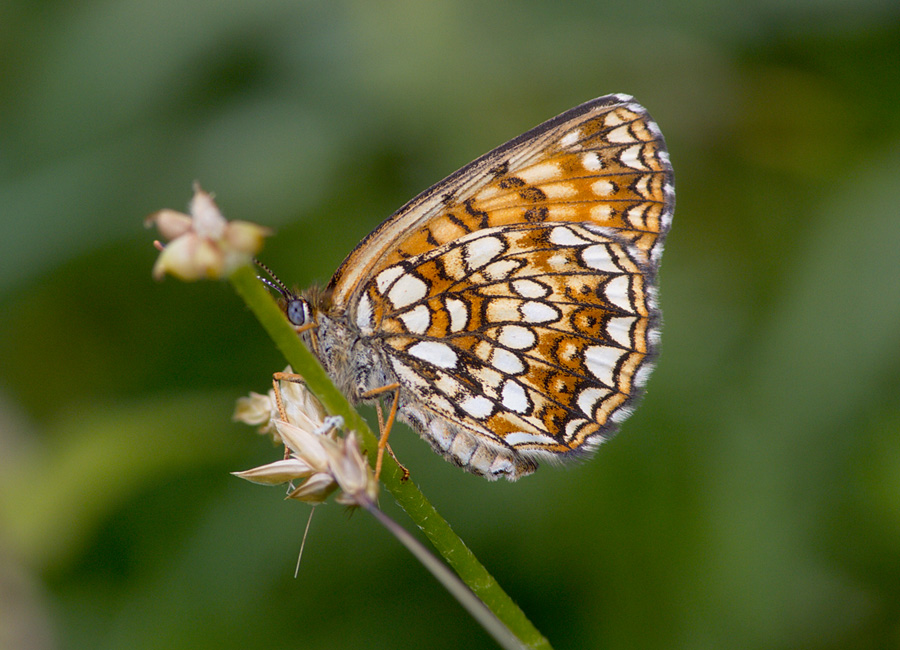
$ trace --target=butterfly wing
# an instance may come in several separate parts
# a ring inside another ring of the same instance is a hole
[[[514,478],[534,471],[537,457],[557,458],[589,450],[608,436],[625,416],[649,373],[659,335],[655,295],[656,273],[674,206],[672,171],[661,133],[643,107],[624,95],[611,95],[578,106],[486,154],[412,200],[365,238],[337,270],[326,292],[328,318],[342,322],[366,353],[340,374],[357,382],[357,391],[372,389],[372,375],[400,382],[400,416],[420,431],[444,456],[478,474]],[[346,356],[332,343],[327,358]],[[371,374],[368,364],[390,366]]]
[[[648,266],[640,249],[608,228],[574,224],[509,224],[480,230],[384,269],[365,285],[358,324],[385,353],[392,370],[428,423],[437,417],[499,449],[511,449],[523,457],[553,456],[592,449],[623,419],[647,376],[658,337],[658,314]],[[419,426],[441,448],[440,430]]]
[[[366,279],[374,277],[380,270],[481,229],[519,223],[575,222],[613,228],[623,240],[629,240],[654,270],[658,264],[665,234],[669,227],[674,207],[673,175],[662,134],[645,109],[627,95],[610,95],[587,102],[562,114],[486,154],[419,195],[386,220],[355,248],[335,273],[329,286],[335,310],[346,310],[354,304]]]

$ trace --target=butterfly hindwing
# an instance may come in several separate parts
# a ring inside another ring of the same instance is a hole
[[[634,399],[653,358],[657,314],[653,292],[646,281],[647,265],[638,248],[604,228],[561,223],[507,225],[484,229],[387,268],[368,283],[359,322],[382,342],[399,380],[437,415],[521,451],[563,453],[584,447],[614,428],[616,413]]]

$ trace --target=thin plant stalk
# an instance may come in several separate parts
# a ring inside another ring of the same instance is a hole
[[[449,568],[432,554],[411,534],[372,504],[365,508],[412,553],[423,565],[456,599],[481,625],[504,650],[522,650],[527,648],[473,593]]]

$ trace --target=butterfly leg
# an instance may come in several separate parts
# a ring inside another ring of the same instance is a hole
[[[386,444],[385,450],[397,464],[402,472],[401,481],[405,481],[409,479],[410,473],[408,469],[401,463],[393,451],[390,444]],[[385,426],[382,410],[382,405],[380,400],[375,404],[379,423],[379,431],[383,433]]]
[[[294,327],[295,331],[298,335],[302,333],[317,327],[317,323],[314,321],[305,324],[301,326]]]
[[[280,381],[287,381],[297,383],[304,383],[302,376],[294,373],[277,372],[273,374],[273,385],[276,404],[281,420],[288,421],[286,411],[282,399]],[[284,454],[284,460],[290,458],[290,449],[285,445]]]
[[[383,462],[383,457],[389,435],[397,414],[399,404],[400,388],[399,383],[394,383],[389,385],[380,387],[366,392],[361,395],[362,398],[368,399],[387,392],[393,392],[394,396],[391,409],[386,422],[382,426],[380,414],[379,417],[379,424],[381,429],[377,453],[375,471],[375,479],[378,481]],[[406,475],[408,476],[408,471],[403,468]]]

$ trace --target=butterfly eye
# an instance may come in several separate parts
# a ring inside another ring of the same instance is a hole
[[[294,298],[289,300],[285,308],[285,312],[289,321],[296,326],[302,326],[307,324],[311,319],[311,310],[308,301],[302,298]]]

